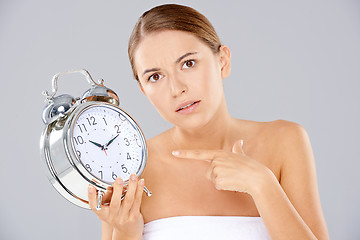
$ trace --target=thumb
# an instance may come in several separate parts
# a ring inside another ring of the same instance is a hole
[[[235,153],[241,154],[245,154],[243,150],[243,139],[239,139],[241,140],[236,141],[234,145],[233,144],[232,152]]]

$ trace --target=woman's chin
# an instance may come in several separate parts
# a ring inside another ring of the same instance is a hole
[[[200,130],[204,129],[204,128],[207,124],[209,121],[210,120],[203,117],[201,118],[197,117],[196,119],[195,117],[193,118],[184,119],[181,121],[180,122],[178,118],[177,121],[173,121],[172,124],[176,125],[174,126],[184,131],[193,133]]]

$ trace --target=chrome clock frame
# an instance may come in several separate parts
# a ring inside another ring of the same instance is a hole
[[[112,99],[115,93],[111,91],[112,97],[90,95],[88,90],[85,98],[79,99],[67,108],[66,112],[62,112],[59,116],[52,116],[53,110],[48,108],[50,104],[54,104],[54,97],[57,90],[57,77],[53,82],[53,93],[51,96],[46,93],[49,104],[44,110],[47,113],[42,116],[51,116],[43,119],[46,126],[41,135],[40,142],[40,153],[47,177],[56,190],[65,198],[74,204],[83,208],[90,209],[88,199],[88,188],[89,184],[93,185],[98,191],[99,198],[98,199],[97,209],[101,209],[101,199],[104,193],[111,183],[102,180],[90,173],[82,163],[77,154],[73,140],[73,134],[75,122],[82,112],[93,106],[102,106],[111,108],[123,114],[139,134],[142,146],[142,157],[140,167],[136,173],[139,178],[144,169],[147,161],[147,148],[145,139],[143,133],[138,125],[132,117],[118,106],[118,99]],[[151,192],[144,186],[144,191],[151,197]],[[84,71],[88,74],[87,70],[81,70],[84,75]],[[124,186],[129,182],[126,179]],[[97,85],[96,88],[105,87]],[[63,101],[62,95],[59,98]],[[80,71],[70,71],[74,73]],[[60,74],[54,75],[59,76]]]

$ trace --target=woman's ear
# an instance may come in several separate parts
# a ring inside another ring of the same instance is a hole
[[[219,50],[220,59],[221,69],[221,75],[222,79],[224,79],[230,75],[231,69],[231,54],[230,50],[227,46],[223,45],[222,44]]]

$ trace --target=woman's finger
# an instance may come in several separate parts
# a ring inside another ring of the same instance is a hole
[[[174,150],[173,152],[172,150],[172,155],[179,158],[183,158],[190,159],[206,161],[210,162],[215,158],[218,156],[221,156],[225,153],[221,150]]]
[[[121,199],[123,188],[123,181],[120,177],[118,178],[117,178],[113,185],[113,191],[112,196],[109,207],[110,207],[110,211],[114,213],[118,212],[120,208],[121,203]]]
[[[135,196],[135,194],[137,187],[137,178],[136,174],[131,174],[129,181],[128,188],[126,193],[125,198],[122,205],[122,209],[125,210],[123,211],[129,213],[130,210],[133,204]]]
[[[211,181],[212,181],[212,168],[209,167],[208,170],[207,170],[205,175],[208,180]]]
[[[207,173],[206,171],[206,176],[210,181],[214,182],[216,177],[216,174],[215,176],[214,171],[216,164],[215,162],[212,162],[208,168]]]
[[[144,179],[142,179],[138,181],[137,190],[136,190],[134,202],[130,211],[130,215],[134,215],[139,213],[140,212],[140,208],[142,200],[142,198],[144,190]]]
[[[89,205],[91,209],[95,212],[98,210],[96,210],[97,200],[97,192],[95,188],[96,187],[94,187],[90,185],[89,185],[88,189],[88,193]]]

